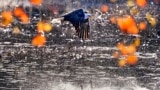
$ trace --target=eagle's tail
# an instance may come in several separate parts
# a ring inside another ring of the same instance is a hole
[[[76,31],[78,35],[78,37],[82,39],[86,39],[89,38],[89,27],[90,26],[86,25],[81,24],[81,25],[78,26],[80,27],[76,27]],[[86,24],[85,22],[84,24]]]

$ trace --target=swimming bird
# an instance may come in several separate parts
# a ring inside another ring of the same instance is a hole
[[[88,38],[89,36],[89,28],[90,30],[89,21],[89,17],[92,15],[90,14],[87,12],[86,13],[83,9],[79,9],[77,10],[76,10],[72,12],[65,15],[63,15],[61,19],[63,20],[61,21],[68,21],[73,24],[73,25],[75,28],[77,34],[79,38],[84,39]],[[50,21],[54,23],[55,20]]]

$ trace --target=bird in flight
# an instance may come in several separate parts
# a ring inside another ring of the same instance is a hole
[[[77,34],[79,38],[83,39],[87,39],[89,36],[89,28],[90,30],[89,21],[89,17],[92,15],[90,14],[87,12],[86,13],[83,9],[79,9],[77,10],[76,10],[70,13],[63,16],[61,17],[63,18],[62,21],[68,21],[73,24],[73,25],[75,28]],[[54,20],[51,21],[54,22]]]

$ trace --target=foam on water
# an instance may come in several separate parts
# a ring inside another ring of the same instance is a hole
[[[35,88],[34,90],[39,90],[41,87],[41,89],[50,90],[149,90],[149,89],[142,87],[139,86],[135,78],[123,78],[124,80],[116,79],[115,78],[113,82],[111,79],[108,79],[109,82],[101,82],[103,81],[98,82],[96,81],[91,83],[93,84],[86,84],[88,85],[82,84],[76,84],[76,85],[71,82],[64,82],[60,81],[59,83],[55,82],[49,82],[46,84],[45,82],[44,85],[42,83],[40,87],[39,85],[39,88]],[[121,82],[118,84],[113,84],[116,82]],[[129,79],[129,82],[127,81],[126,82],[125,79],[128,80]],[[109,81],[110,80],[112,81]]]

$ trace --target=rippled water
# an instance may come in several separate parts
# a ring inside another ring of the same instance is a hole
[[[37,33],[33,30],[30,30],[29,26],[24,26],[24,30],[18,35],[13,35],[10,28],[1,28],[0,35],[0,50],[1,55],[0,60],[0,90],[160,90],[160,78],[159,46],[160,42],[159,37],[156,33],[157,29],[151,28],[149,27],[145,33],[141,33],[141,45],[138,50],[137,54],[139,58],[138,64],[136,66],[118,67],[117,62],[112,56],[112,52],[116,50],[115,45],[120,41],[124,40],[129,43],[136,37],[130,35],[126,36],[120,33],[117,27],[113,25],[109,24],[108,20],[109,16],[118,13],[119,9],[128,8],[120,4],[125,2],[120,0],[118,4],[107,4],[111,6],[110,14],[101,15],[95,11],[91,12],[96,16],[96,14],[98,18],[90,20],[91,30],[90,35],[90,39],[83,41],[78,38],[75,33],[74,29],[71,24],[64,23],[59,27],[55,27],[53,31],[46,34],[47,38],[47,43],[45,47],[39,48],[34,47],[30,44],[32,37]],[[64,5],[65,4],[67,5],[64,11],[64,13],[70,10],[74,7],[81,8],[81,7],[90,10],[92,7],[97,8],[101,3],[108,2],[107,0],[81,0],[82,3],[85,2],[87,3],[83,5],[80,4],[79,0],[60,0],[64,2],[62,2],[61,4],[59,0],[47,0],[44,2],[44,6],[50,3],[56,3]],[[140,15],[135,18],[139,19],[137,20],[144,19],[145,12],[150,11],[158,15],[158,6],[150,4],[147,8],[140,10],[142,11]],[[27,5],[28,0],[20,1],[22,0],[8,0],[8,2],[13,2],[18,5],[19,4],[24,3]],[[8,5],[8,3],[1,0],[0,2],[5,3],[4,6]]]

